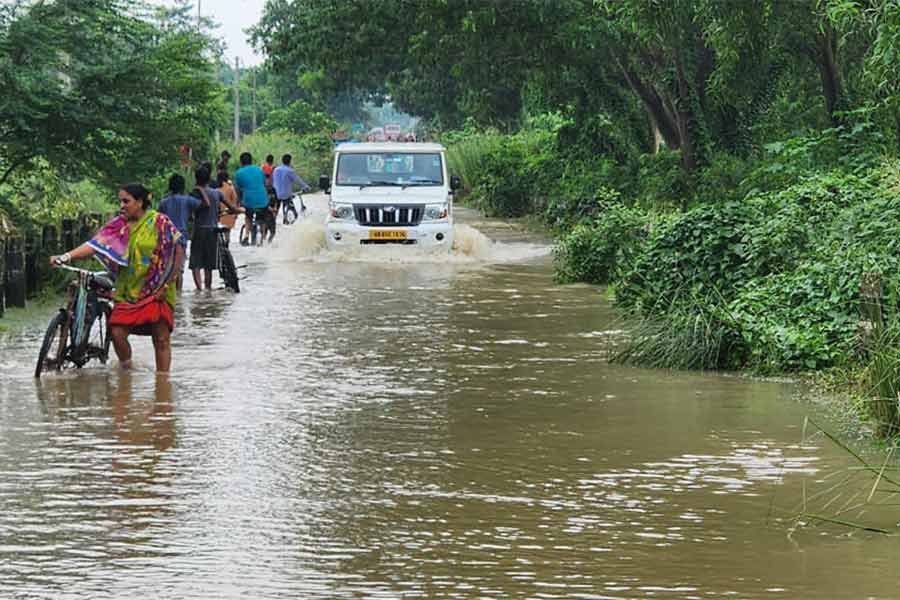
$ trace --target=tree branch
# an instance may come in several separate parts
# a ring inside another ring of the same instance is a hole
[[[14,160],[0,178],[0,185],[4,184],[12,173],[13,171],[22,166],[34,157],[27,155]]]
[[[615,60],[629,86],[640,99],[665,140],[667,145],[672,148],[679,148],[681,144],[681,138],[674,116],[667,108],[664,102],[655,89],[648,85],[622,60],[616,55]]]

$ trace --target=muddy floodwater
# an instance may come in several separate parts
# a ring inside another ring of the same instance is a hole
[[[649,371],[608,365],[606,357],[622,323],[597,287],[554,285],[548,243],[505,225],[464,214],[456,235],[459,247],[449,258],[410,257],[408,248],[368,248],[354,255],[325,252],[321,196],[307,222],[280,229],[278,248],[234,250],[243,277],[241,294],[184,292],[176,310],[173,374],[157,377],[148,339],[135,340],[136,370],[124,374],[112,363],[34,380],[31,373],[46,319],[0,337],[0,599],[166,598],[328,599],[337,598],[900,598],[898,538],[822,525],[790,528],[804,496],[826,487],[830,478],[854,464],[821,436],[803,442],[803,418],[814,409],[795,385],[722,375]],[[869,517],[883,527],[897,524],[891,513]]]

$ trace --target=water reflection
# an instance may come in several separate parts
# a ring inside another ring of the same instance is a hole
[[[799,533],[788,541],[784,527],[769,520],[772,505],[795,505],[805,479],[846,466],[843,457],[813,445],[799,446],[804,408],[790,401],[790,386],[693,373],[666,373],[611,367],[604,360],[618,324],[599,290],[585,286],[555,287],[547,260],[516,264],[328,262],[327,257],[289,256],[287,243],[274,252],[236,248],[236,262],[249,265],[243,293],[185,291],[178,306],[173,379],[140,369],[128,373],[101,366],[33,381],[29,374],[40,330],[5,339],[0,395],[0,597],[321,598],[495,598],[890,597],[896,593],[891,573],[900,565],[894,541]],[[153,365],[150,343],[135,346],[139,364]]]
[[[124,445],[144,449],[151,447],[156,451],[153,455],[156,459],[161,452],[173,446],[175,442],[175,431],[173,411],[173,385],[168,374],[160,373],[154,374],[155,382],[152,396],[148,395],[140,386],[136,386],[135,377],[132,371],[119,371],[116,375],[116,383],[111,400],[113,423],[117,439]]]
[[[158,553],[153,544],[154,527],[174,511],[171,483],[174,473],[161,465],[162,457],[176,444],[173,385],[168,376],[112,370],[88,370],[43,378],[34,382],[34,405],[41,408],[41,418],[10,432],[15,440],[20,432],[28,436],[28,443],[4,444],[0,453],[1,493],[4,509],[0,518],[0,564],[8,561],[14,571],[1,570],[5,581],[24,593],[46,591],[46,560],[55,562],[53,584],[60,585],[87,569],[96,569],[100,564]]]

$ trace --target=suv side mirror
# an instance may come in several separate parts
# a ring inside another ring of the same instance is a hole
[[[451,175],[450,180],[450,186],[451,190],[455,192],[456,191],[462,188],[462,182],[460,176],[456,175]]]
[[[330,193],[331,184],[330,179],[327,175],[320,175],[319,178],[318,187],[326,193]]]

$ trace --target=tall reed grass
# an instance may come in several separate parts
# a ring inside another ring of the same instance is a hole
[[[867,351],[868,360],[863,367],[861,379],[863,400],[868,415],[874,422],[876,436],[886,438],[900,435],[900,324],[894,322],[885,327],[876,327],[869,339]]]
[[[642,318],[630,328],[628,341],[611,353],[610,362],[652,368],[691,370],[711,370],[738,367],[746,351],[739,334],[730,324],[730,320],[718,306],[701,303],[699,299],[659,315]]]
[[[830,473],[816,473],[810,486],[804,479],[800,503],[791,513],[792,524],[788,532],[792,534],[799,529],[826,524],[883,534],[894,534],[898,532],[896,509],[900,500],[900,479],[894,454],[896,447],[889,447],[880,465],[872,464],[861,454],[811,419],[805,418],[801,446],[810,444],[821,435],[853,459],[853,464],[840,468]]]
[[[484,157],[496,149],[501,142],[501,137],[497,134],[481,133],[470,135],[457,141],[449,143],[447,152],[450,171],[462,177],[465,192],[469,192],[478,182]]]

